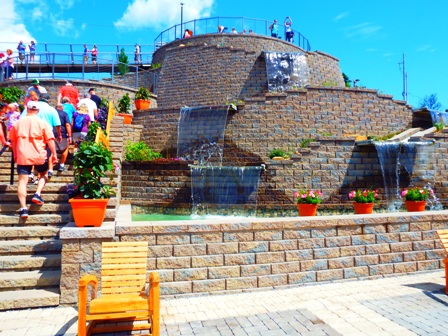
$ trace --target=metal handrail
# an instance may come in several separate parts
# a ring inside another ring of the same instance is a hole
[[[217,33],[217,26],[235,27],[239,34],[245,29],[247,35],[250,29],[257,35],[266,35],[270,36],[269,27],[273,20],[268,20],[240,17],[211,17],[213,18],[197,19],[185,22],[181,24],[177,24],[161,32],[154,40],[154,50],[155,50],[167,43],[171,42],[178,39],[182,39],[183,35],[184,29],[189,29],[193,31],[194,35],[199,35]],[[294,35],[294,39],[292,43],[307,51],[311,50],[310,44],[307,38],[302,35],[299,31],[293,29]],[[280,33],[281,27],[285,29],[285,25],[278,24]],[[230,33],[230,27],[226,33],[224,34]]]

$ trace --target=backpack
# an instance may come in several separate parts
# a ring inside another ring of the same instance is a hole
[[[74,116],[74,120],[73,131],[76,132],[81,132],[84,123],[85,115],[83,114],[75,113]]]

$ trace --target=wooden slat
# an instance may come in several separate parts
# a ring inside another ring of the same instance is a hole
[[[134,269],[138,270],[142,269],[146,270],[146,264],[147,266],[146,260],[144,264],[121,264],[123,263],[117,264],[108,264],[102,265],[102,269],[119,270],[125,270]]]
[[[101,314],[87,315],[87,320],[89,321],[96,320],[100,320],[105,319],[103,320],[118,319],[127,318],[131,317],[142,318],[146,318],[148,315],[148,313],[144,311],[145,312],[141,312],[135,311],[134,312],[116,313],[109,313]]]
[[[103,252],[102,255],[102,259],[115,258],[122,258],[137,257],[146,258],[147,256],[147,252],[146,250],[144,251],[131,251],[133,252],[125,251],[107,252]]]
[[[137,292],[141,292],[145,289],[143,288],[145,287],[139,286],[135,287],[116,287],[106,288],[108,287],[102,288],[102,293],[103,295],[112,294],[132,294]]]
[[[145,254],[145,257],[138,258],[133,255],[132,258],[120,257],[114,258],[110,258],[102,259],[102,263],[140,263],[144,262],[147,263],[147,259]]]
[[[148,242],[142,241],[144,242],[139,241],[135,241],[133,242],[104,242],[102,243],[102,247],[114,247],[133,246],[142,246],[146,247],[148,246]]]
[[[101,275],[103,276],[120,275],[137,275],[146,274],[146,270],[144,269],[136,269],[126,270],[122,270],[119,272],[117,272],[117,270],[110,269],[106,269],[101,271]]]

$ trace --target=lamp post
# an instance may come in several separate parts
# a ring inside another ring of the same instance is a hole
[[[180,29],[181,28],[180,30],[181,38],[184,36],[182,36],[183,32],[183,7],[184,3],[180,3],[181,7],[181,25]]]

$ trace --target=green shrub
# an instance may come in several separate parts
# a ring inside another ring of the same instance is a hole
[[[271,160],[274,157],[283,157],[287,154],[286,153],[284,150],[280,149],[277,149],[275,148],[271,150],[270,151],[268,155]]]
[[[150,161],[154,159],[161,158],[162,156],[160,152],[153,151],[150,147],[147,146],[144,142],[140,141],[141,142],[133,142],[135,143],[129,142],[125,147],[125,161]]]

